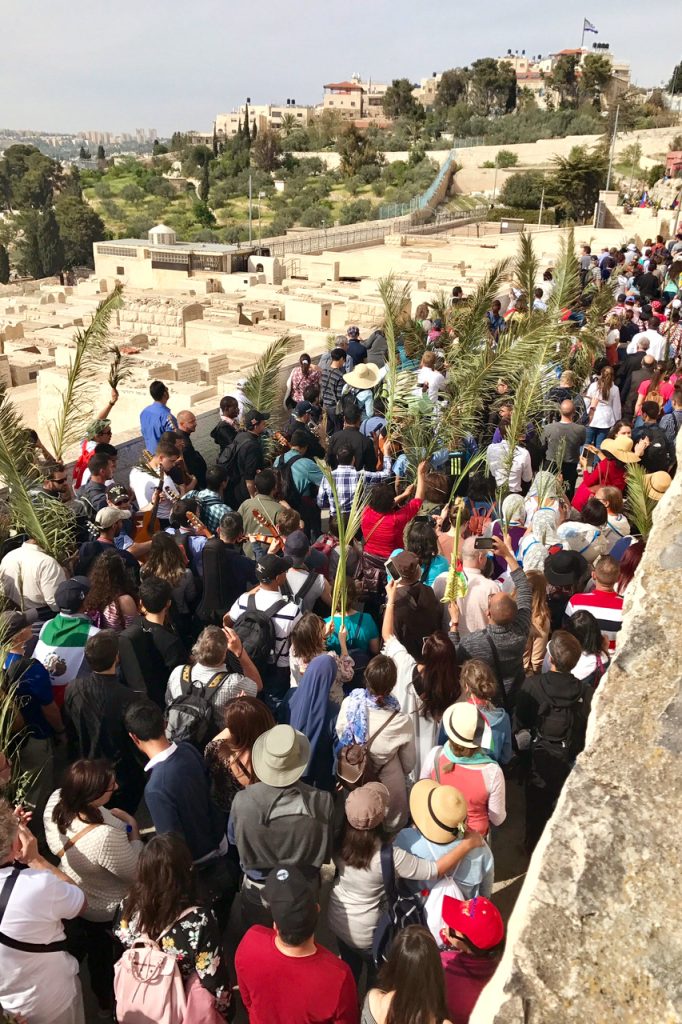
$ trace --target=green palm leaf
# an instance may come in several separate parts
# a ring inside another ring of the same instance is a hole
[[[368,504],[369,494],[362,475],[359,475],[350,510],[347,516],[340,513],[341,507],[332,471],[326,462],[317,458],[316,462],[328,483],[333,497],[338,529],[338,563],[333,588],[330,615],[340,614],[343,626],[347,612],[347,571],[348,551],[353,540],[360,533],[362,516]]]
[[[379,280],[378,285],[380,295],[384,304],[384,315],[383,332],[387,342],[387,352],[386,373],[383,390],[386,396],[386,417],[389,435],[396,419],[396,404],[401,394],[405,394],[404,382],[399,386],[400,361],[397,349],[397,339],[400,327],[406,315],[405,311],[409,304],[410,288],[409,284],[398,287],[394,275],[390,274]],[[414,387],[414,375],[408,374],[411,379]]]
[[[248,406],[252,409],[273,414],[277,413],[281,409],[284,386],[280,373],[284,361],[288,353],[291,337],[286,334],[271,343],[260,357],[247,377],[242,390]]]
[[[549,316],[556,319],[562,310],[573,305],[580,294],[580,269],[578,260],[575,254],[575,238],[573,228],[560,238],[560,255],[553,274],[554,287],[547,303]]]
[[[657,503],[649,495],[646,483],[646,471],[640,464],[630,464],[626,466],[627,488],[626,506],[628,517],[634,526],[636,531],[643,539],[647,539],[652,529],[653,515]]]
[[[540,269],[540,264],[535,252],[531,235],[524,232],[519,237],[519,250],[515,260],[514,269],[514,276],[516,283],[527,299],[529,310],[532,306],[533,296]]]
[[[60,410],[49,431],[52,450],[59,461],[63,460],[66,449],[81,438],[93,414],[93,403],[96,393],[96,379],[102,360],[106,353],[106,343],[112,314],[120,306],[122,286],[118,283],[111,293],[99,304],[91,322],[87,328],[77,331],[75,338],[75,349],[68,372]]]

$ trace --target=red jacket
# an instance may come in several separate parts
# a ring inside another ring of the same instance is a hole
[[[625,490],[626,481],[625,468],[623,464],[614,459],[605,458],[600,460],[593,470],[584,473],[581,484],[575,491],[572,502],[573,507],[581,511],[588,500],[598,488],[606,486],[617,487],[621,492]]]

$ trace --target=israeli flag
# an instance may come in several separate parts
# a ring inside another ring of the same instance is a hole
[[[584,18],[584,25],[583,32],[592,32],[598,35],[598,29],[588,20]]]

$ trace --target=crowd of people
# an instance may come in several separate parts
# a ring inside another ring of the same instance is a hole
[[[578,329],[597,290],[612,289],[614,304],[605,317],[603,354],[583,381],[569,365],[558,365],[546,408],[510,446],[515,386],[503,378],[482,401],[479,431],[467,441],[467,456],[486,448],[486,459],[456,487],[449,454],[415,460],[386,412],[387,337],[351,327],[316,364],[304,353],[287,381],[288,421],[274,433],[270,411],[250,409],[241,394],[222,398],[211,459],[193,445],[197,416],[187,410],[172,414],[168,387],[156,380],[139,421],[145,454],[122,481],[109,418],[117,392],[90,427],[72,471],[35,446],[45,477],[35,502],[61,501],[73,511],[78,547],[68,565],[60,564],[28,533],[6,541],[0,566],[7,731],[0,780],[10,798],[0,801],[0,1005],[28,1024],[79,1024],[85,1019],[78,966],[84,962],[102,1020],[184,1022],[233,1020],[240,1001],[253,1024],[465,1022],[504,949],[504,924],[493,899],[495,860],[505,849],[508,785],[525,793],[525,850],[532,854],[584,742],[591,702],[617,648],[625,595],[647,544],[627,512],[627,465],[642,464],[650,501],[661,499],[675,472],[675,439],[682,417],[680,293],[672,272],[677,240],[581,254],[581,298],[561,315]],[[431,403],[436,417],[447,403],[453,327],[418,308],[419,342],[398,340],[401,368],[414,374],[414,401]],[[530,297],[516,289],[493,303],[484,320],[491,351],[533,315],[545,315],[554,280],[549,268]],[[348,542],[344,532],[359,487],[366,495],[358,534]],[[316,937],[322,924],[333,938],[330,951]],[[465,308],[467,300],[456,287],[451,306]]]

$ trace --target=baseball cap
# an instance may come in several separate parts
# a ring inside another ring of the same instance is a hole
[[[629,296],[625,298],[625,304],[630,304],[634,305],[636,300],[635,301],[635,297],[631,296]]]
[[[303,560],[307,555],[310,549],[309,539],[303,530],[296,530],[286,538],[284,549],[285,555],[295,561]]]
[[[312,412],[313,406],[310,402],[306,401],[301,401],[296,404],[294,411],[297,416],[301,416]]]
[[[389,804],[389,792],[385,785],[377,782],[370,782],[351,792],[347,797],[345,804],[345,812],[347,820],[352,827],[359,830],[369,830],[381,824],[385,819]]]
[[[479,950],[489,950],[499,945],[504,937],[504,925],[500,912],[490,900],[481,895],[465,902],[445,894],[442,905],[442,919],[448,927],[464,936],[470,944]]]
[[[110,507],[105,507],[97,512],[95,519],[96,524],[103,529],[108,529],[118,522],[130,519],[132,514],[131,511]]]
[[[251,429],[254,426],[270,419],[270,413],[266,413],[254,410],[246,414],[245,419],[245,425],[247,429]]]
[[[107,490],[106,495],[108,500],[115,504],[128,501],[130,500],[130,495],[127,488],[123,485],[118,484],[114,484]]]
[[[272,582],[280,575],[284,573],[293,566],[290,558],[276,555],[266,555],[257,561],[256,574],[260,583],[268,583]]]
[[[317,899],[310,883],[299,869],[293,866],[274,868],[267,877],[262,891],[263,899],[268,906],[277,929],[285,934],[305,932],[309,936],[313,934],[317,923],[318,913]]]
[[[61,583],[57,588],[55,595],[55,602],[60,610],[68,612],[78,612],[90,589],[90,581],[85,576],[75,576]]]
[[[347,335],[353,337],[359,336],[360,332],[359,328],[356,326],[349,326],[347,330]]]
[[[8,640],[29,626],[37,620],[37,609],[30,609],[25,612],[21,612],[16,610],[5,611],[0,614],[0,638],[4,641]]]

